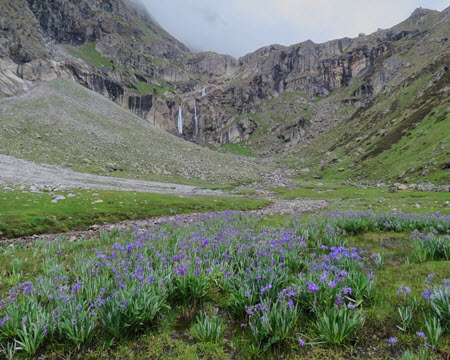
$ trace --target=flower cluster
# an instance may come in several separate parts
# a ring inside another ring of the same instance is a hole
[[[317,238],[314,226],[308,229],[296,227],[258,231],[251,218],[239,217],[228,213],[204,219],[204,223],[189,228],[180,223],[164,224],[156,230],[136,230],[131,241],[128,234],[115,233],[108,238],[105,234],[104,245],[86,249],[76,255],[69,267],[64,263],[66,255],[64,245],[49,253],[45,261],[45,273],[34,281],[21,283],[10,290],[7,297],[0,304],[0,338],[8,342],[13,342],[27,335],[34,345],[26,350],[30,356],[48,339],[69,341],[76,346],[90,343],[96,330],[114,338],[129,335],[152,323],[169,306],[190,303],[201,303],[214,283],[230,296],[228,306],[242,321],[242,326],[249,330],[258,344],[278,342],[293,336],[300,311],[317,316],[332,309],[343,322],[348,321],[352,329],[346,336],[359,328],[362,318],[356,307],[370,300],[373,279],[372,270],[376,263],[368,252],[344,246],[340,240],[341,231],[334,227],[329,227]],[[317,246],[322,240],[328,243]]]

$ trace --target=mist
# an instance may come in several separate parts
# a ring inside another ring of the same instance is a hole
[[[309,39],[317,43],[344,37],[355,37],[360,33],[371,33],[380,28],[388,28],[406,19],[418,6],[441,11],[449,5],[447,0],[373,0],[361,0],[356,3],[352,0],[317,0],[313,1],[299,0],[175,0],[138,0],[145,6],[164,29],[195,51],[213,51],[240,57],[261,47],[273,44],[289,45],[301,42]]]

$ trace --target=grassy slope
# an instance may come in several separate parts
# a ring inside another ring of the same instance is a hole
[[[450,123],[450,114],[447,106],[449,99],[448,93],[434,94],[426,93],[421,97],[416,97],[423,90],[430,80],[430,74],[424,74],[421,78],[400,90],[395,95],[382,96],[377,111],[363,117],[353,117],[344,125],[345,131],[333,129],[333,137],[341,136],[338,143],[331,146],[326,150],[331,150],[339,156],[343,161],[326,168],[324,172],[325,177],[334,178],[344,178],[362,176],[366,178],[379,179],[387,178],[394,179],[400,176],[411,180],[426,179],[435,182],[449,183],[450,179],[449,171],[440,168],[449,156],[448,144],[450,140],[450,134],[448,130]],[[387,115],[379,117],[382,108],[392,109]],[[442,80],[441,87],[450,78],[447,74]],[[354,141],[359,137],[366,137],[360,142]],[[426,169],[430,171],[428,175],[421,176]],[[323,142],[316,141],[318,146],[323,146]],[[382,130],[387,130],[387,134],[382,134]],[[342,168],[346,171],[337,171]]]
[[[156,216],[197,212],[218,211],[242,209],[251,210],[259,208],[269,203],[263,200],[234,197],[216,197],[206,196],[186,197],[146,193],[73,190],[76,197],[54,203],[50,203],[54,196],[59,194],[67,196],[68,192],[62,193],[34,193],[6,190],[0,190],[0,238],[7,238],[44,233],[56,233],[71,230],[83,230],[94,224],[111,223],[129,219],[143,219]],[[94,203],[101,199],[103,203]]]
[[[92,92],[68,80],[59,79],[41,85],[30,94],[19,98],[5,99],[0,102],[0,153],[38,162],[69,167],[77,171],[106,174],[118,169],[113,175],[123,177],[134,177],[138,175],[142,178],[177,182],[221,184],[253,180],[257,178],[254,165],[247,164],[245,173],[242,169],[242,159],[237,160],[230,156],[212,151],[181,140],[163,131],[154,128],[146,122],[99,95]]]
[[[450,50],[447,43],[436,43],[450,27],[442,24],[426,39],[415,45],[416,38],[411,37],[395,45],[391,52],[408,65],[399,70],[392,80],[390,90],[379,94],[367,104],[357,110],[354,114],[303,149],[299,156],[307,155],[304,164],[293,164],[313,168],[326,178],[333,179],[358,178],[395,180],[400,177],[406,182],[421,180],[429,180],[436,183],[450,183],[450,172],[440,168],[449,157],[450,125],[449,93],[446,87],[450,81],[450,73],[444,70]],[[337,103],[349,97],[360,84],[361,79],[357,76],[348,87],[337,89],[332,95]],[[443,72],[441,78],[436,82],[436,75]]]

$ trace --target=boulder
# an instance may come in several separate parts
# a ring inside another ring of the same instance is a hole
[[[398,188],[395,186],[390,186],[388,189],[388,193],[396,193],[398,192]]]

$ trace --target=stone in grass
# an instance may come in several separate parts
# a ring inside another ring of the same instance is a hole
[[[60,195],[56,195],[58,196],[55,196],[51,202],[53,203],[57,203],[59,201],[67,199],[64,197],[66,196]]]
[[[71,193],[67,195],[68,198],[72,198],[76,197],[76,195]]]
[[[388,189],[388,193],[396,193],[398,192],[398,188],[395,186],[390,186]]]
[[[394,186],[397,187],[398,190],[405,191],[409,190],[409,187],[406,185],[399,183],[395,183]]]
[[[93,204],[103,203],[103,200],[100,199],[92,202],[90,203]]]

